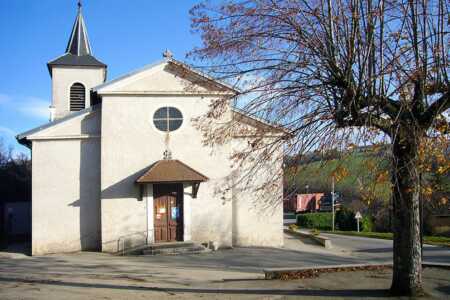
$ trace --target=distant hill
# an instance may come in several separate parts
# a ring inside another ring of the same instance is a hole
[[[299,155],[295,157],[291,156],[286,158],[285,162],[287,166],[292,166],[300,164],[305,164],[320,161],[320,162],[327,161],[335,159],[340,159],[344,157],[348,157],[349,155],[360,154],[364,154],[364,156],[370,157],[374,156],[379,157],[388,157],[390,152],[390,145],[379,145],[375,146],[361,146],[350,149],[346,152],[335,150],[329,150],[325,152],[314,151]]]
[[[325,153],[311,153],[295,158],[291,157],[286,160],[285,166],[285,193],[306,193],[331,192],[332,173],[337,170],[343,172],[341,179],[335,181],[335,190],[342,194],[343,203],[358,208],[372,206],[373,210],[382,205],[386,205],[390,202],[391,190],[389,178],[390,153],[388,145],[372,147],[359,147],[347,152],[329,151]],[[448,210],[445,205],[434,205],[443,198],[450,199],[450,170],[441,175],[432,170],[423,174],[424,186],[433,184],[433,195],[423,195],[425,200],[433,205],[432,210],[436,212]],[[448,150],[446,156],[450,155]]]
[[[332,173],[337,169],[341,171],[342,179],[335,181],[335,190],[341,194],[341,200],[343,205],[351,209],[360,211],[364,214],[372,216],[375,225],[374,230],[382,232],[389,231],[392,222],[390,209],[391,199],[391,189],[389,177],[390,162],[389,147],[380,148],[365,147],[355,149],[351,152],[341,153],[334,151],[323,153],[310,153],[301,157],[289,157],[285,163],[285,196],[300,193],[317,193],[322,192],[327,193],[331,192]],[[441,173],[431,170],[423,175],[423,187],[433,185],[431,194],[423,193],[425,229],[429,233],[432,227],[429,223],[430,215],[448,214],[450,210],[450,170]],[[385,178],[376,178],[382,173]]]
[[[390,195],[390,189],[388,181],[383,183],[374,185],[378,172],[387,170],[389,163],[386,153],[383,149],[375,151],[368,147],[361,147],[350,153],[328,153],[324,155],[320,155],[316,153],[312,153],[304,156],[300,159],[287,161],[286,166],[285,179],[287,186],[286,192],[290,192],[297,191],[298,193],[315,192],[331,192],[332,173],[337,170],[341,170],[348,173],[339,180],[335,180],[335,190],[341,193],[343,198],[344,203],[350,203],[355,200],[359,201],[369,192],[379,200],[385,201],[389,201]],[[363,190],[370,188],[370,191]]]

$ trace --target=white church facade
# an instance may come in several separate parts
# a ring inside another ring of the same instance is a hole
[[[237,178],[231,157],[236,149],[244,147],[248,144],[248,135],[234,136],[230,142],[213,146],[205,144],[202,132],[194,123],[195,118],[207,115],[211,103],[218,97],[232,98],[239,93],[232,87],[209,77],[172,57],[168,54],[160,61],[110,81],[106,81],[107,66],[93,56],[80,8],[65,53],[47,64],[52,80],[52,100],[50,108],[50,122],[16,136],[18,141],[32,150],[32,255],[51,253],[92,250],[116,253],[135,246],[164,242],[191,241],[200,243],[214,241],[221,247],[246,246],[278,247],[283,246],[282,175],[271,190],[271,205],[259,200],[251,188],[237,188],[233,181]],[[250,128],[265,127],[267,141],[287,132],[233,109],[231,100],[220,120],[211,118],[210,127],[229,122],[238,122]],[[257,176],[260,183],[282,172],[282,146],[273,160],[266,163]]]

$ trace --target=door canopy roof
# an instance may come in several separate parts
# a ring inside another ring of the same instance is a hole
[[[164,159],[165,160],[160,160],[151,165],[145,173],[136,180],[137,184],[154,183],[198,183],[203,182],[208,180],[208,178],[185,164],[178,160]]]

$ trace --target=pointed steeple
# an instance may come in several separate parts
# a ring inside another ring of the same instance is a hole
[[[72,30],[69,40],[67,45],[65,54],[62,55],[51,61],[47,64],[51,75],[53,66],[76,66],[99,67],[106,69],[106,65],[95,58],[92,54],[91,46],[90,45],[86,27],[82,13],[82,6],[80,1],[78,1],[78,11]]]
[[[66,50],[66,53],[70,53],[74,55],[80,56],[85,55],[92,55],[91,49],[89,41],[86,27],[82,13],[81,5],[81,1],[78,1],[78,12],[71,34]]]

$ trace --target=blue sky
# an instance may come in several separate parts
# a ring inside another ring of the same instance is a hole
[[[12,145],[17,152],[29,152],[26,148],[18,144],[13,136],[47,122],[49,114],[48,109],[51,98],[51,80],[45,63],[64,53],[77,10],[75,0],[0,0],[0,137],[6,145]],[[180,0],[176,1],[124,0],[83,0],[83,12],[94,56],[108,65],[108,81],[124,73],[161,59],[161,53],[167,48],[173,52],[176,59],[184,60],[187,52],[200,43],[199,37],[191,33],[190,26],[189,9],[199,1]]]

